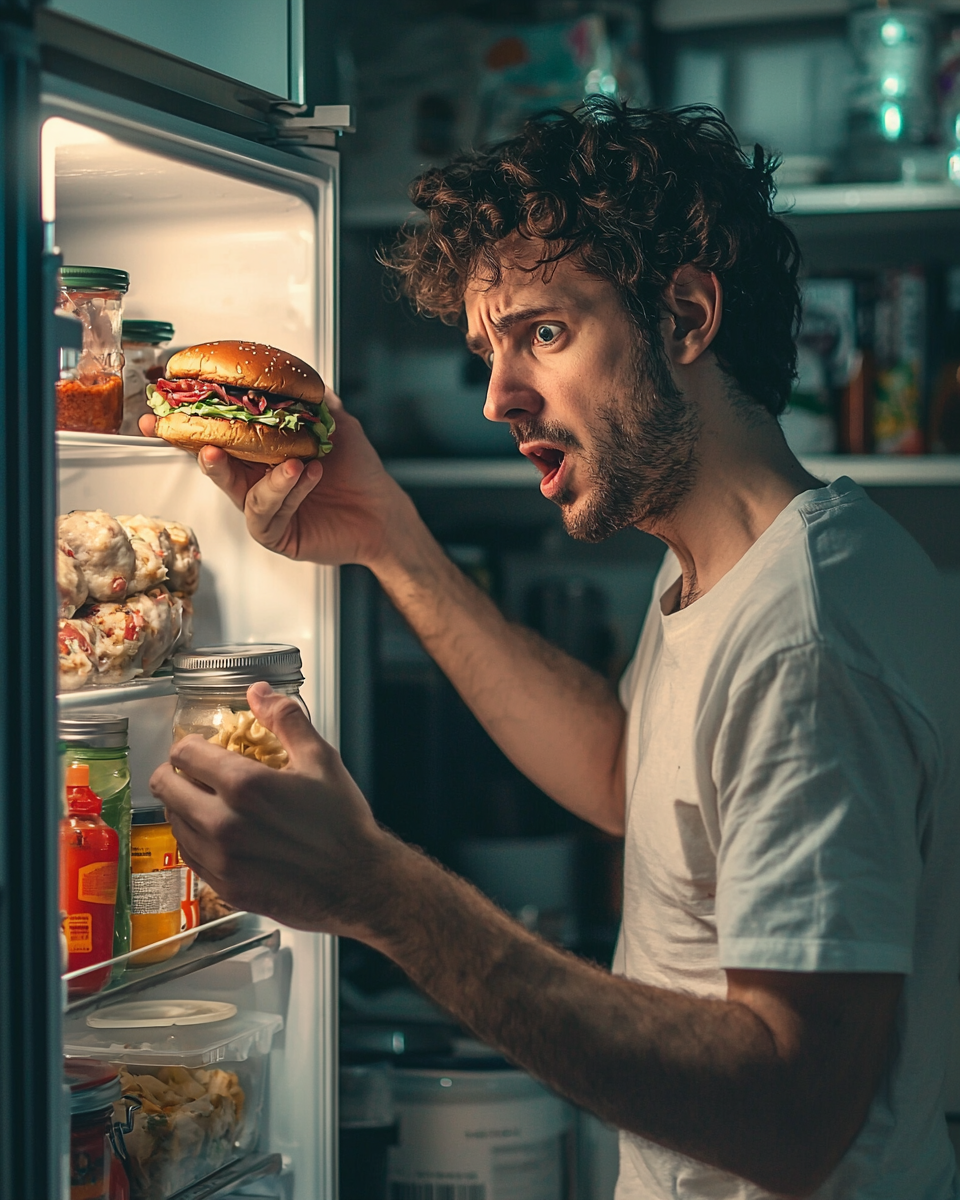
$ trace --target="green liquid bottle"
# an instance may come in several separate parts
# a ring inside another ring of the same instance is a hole
[[[104,822],[117,832],[119,839],[119,865],[115,915],[113,955],[127,954],[130,949],[130,888],[131,793],[128,742],[128,718],[116,715],[76,711],[77,715],[61,715],[59,722],[59,747],[63,771],[70,763],[83,763],[89,765],[91,789],[104,800],[101,815]]]

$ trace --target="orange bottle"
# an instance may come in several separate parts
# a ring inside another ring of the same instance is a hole
[[[184,863],[178,848],[178,862],[181,874],[181,932],[198,929],[200,922],[200,910],[199,901],[200,881],[194,870]],[[193,937],[183,937],[179,943],[184,949],[193,944],[198,934],[194,933]]]
[[[161,805],[145,808],[133,807],[131,835],[131,950],[137,950],[176,935],[181,931],[181,875],[176,841]],[[131,957],[130,962],[132,966],[143,966],[164,961],[178,953],[181,943],[175,942]]]
[[[60,909],[65,915],[63,925],[68,954],[68,970],[72,971],[109,960],[113,953],[113,932],[118,877],[119,839],[117,833],[101,819],[102,799],[89,786],[89,766],[85,763],[71,763],[66,770],[67,815],[60,823]],[[110,977],[111,967],[107,966],[70,981],[68,991],[70,996],[90,994],[100,991]]]

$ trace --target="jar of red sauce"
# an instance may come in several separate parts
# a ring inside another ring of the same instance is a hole
[[[114,1103],[121,1098],[121,1085],[117,1069],[109,1064],[86,1058],[65,1058],[64,1071],[70,1094],[70,1200],[129,1200],[129,1182],[123,1163],[113,1154],[111,1136],[114,1120]]]
[[[116,434],[120,431],[123,415],[122,303],[129,286],[129,276],[126,271],[105,267],[61,266],[58,311],[78,318],[82,324],[82,349],[79,355],[70,349],[61,351],[60,375],[56,385],[57,430]]]

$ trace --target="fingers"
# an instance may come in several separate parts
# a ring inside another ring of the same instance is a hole
[[[243,507],[251,535],[268,548],[277,545],[303,501],[320,481],[324,469],[317,459],[305,464],[298,460],[287,460],[265,474],[261,480],[247,492]]]
[[[293,698],[276,692],[266,683],[256,683],[247,689],[247,698],[253,712],[260,723],[276,735],[288,754],[291,768],[313,775],[326,764],[334,751],[315,730],[301,707]]]
[[[243,510],[248,492],[264,475],[267,469],[263,464],[246,463],[233,457],[218,447],[206,446],[201,449],[198,458],[198,462],[203,473],[225,492],[238,509]]]
[[[179,773],[174,779],[183,779],[192,789],[199,790],[205,787],[223,798],[236,791],[244,774],[270,770],[253,760],[210,743],[198,735],[189,735],[173,745],[170,754],[170,763]]]
[[[157,418],[153,413],[141,416],[138,421],[139,428],[144,437],[156,437],[155,430]]]

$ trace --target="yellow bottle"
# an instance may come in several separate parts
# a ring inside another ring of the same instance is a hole
[[[178,934],[181,929],[181,872],[179,864],[177,843],[161,805],[145,808],[133,807],[131,837],[131,950],[137,950]],[[164,961],[178,953],[181,943],[175,942],[134,956],[129,960],[132,966],[143,966]]]

